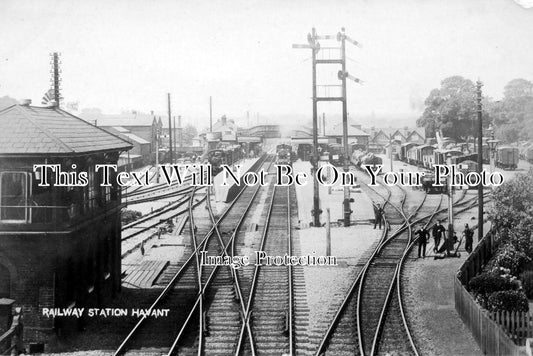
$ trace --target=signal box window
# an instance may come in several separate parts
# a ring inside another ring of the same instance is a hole
[[[30,194],[30,176],[25,172],[2,172],[0,175],[0,221],[6,223],[24,223],[29,222],[31,218],[28,203],[28,198]]]

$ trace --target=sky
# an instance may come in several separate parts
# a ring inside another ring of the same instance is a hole
[[[533,13],[532,0],[367,0],[335,0],[331,1],[301,0],[284,1],[224,0],[140,0],[90,1],[68,0],[0,0],[0,31],[2,38],[0,49],[0,96],[8,95],[17,99],[31,98],[37,106],[50,86],[50,52],[61,52],[62,94],[66,102],[79,102],[79,108],[100,108],[107,113],[118,113],[122,111],[167,112],[167,93],[171,94],[172,112],[184,117],[184,123],[204,124],[209,115],[209,96],[213,97],[213,115],[245,118],[248,111],[252,121],[258,116],[275,122],[310,118],[312,113],[311,50],[293,49],[291,44],[305,44],[311,28],[315,27],[319,35],[335,34],[344,26],[348,35],[362,44],[361,48],[347,44],[347,71],[364,81],[363,85],[348,81],[348,113],[353,118],[410,117],[417,119],[423,110],[423,102],[433,88],[439,87],[441,80],[452,75],[461,75],[474,81],[479,78],[484,84],[483,92],[498,101],[507,82],[518,77],[533,80]],[[319,65],[318,85],[339,84],[336,66]],[[341,114],[341,103],[321,103],[318,110],[332,116]],[[321,47],[338,46],[338,41],[321,41]]]

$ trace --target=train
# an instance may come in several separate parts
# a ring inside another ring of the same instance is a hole
[[[344,158],[343,146],[337,143],[330,143],[332,144],[328,144],[328,159],[329,163],[335,166],[342,166],[344,161],[343,156]]]
[[[400,160],[409,164],[428,169],[432,169],[434,164],[447,164],[448,158],[452,158],[452,163],[458,158],[469,156],[472,161],[477,162],[477,153],[465,153],[462,147],[456,147],[444,149],[438,149],[430,145],[419,145],[412,143],[402,145],[400,152]],[[495,165],[500,168],[513,170],[517,168],[519,157],[519,149],[516,147],[507,146],[497,147],[495,154]],[[483,146],[482,155],[484,164],[489,163],[490,151],[487,146]],[[530,154],[530,158],[533,162],[533,149]],[[473,147],[469,147],[471,152]]]
[[[229,147],[215,149],[208,151],[207,156],[207,161],[211,164],[212,170],[212,174],[216,175],[222,170],[221,165],[231,165],[242,159],[244,155],[241,146],[238,145],[228,146]]]
[[[287,144],[281,144],[276,146],[276,164],[283,165],[292,165],[292,161],[293,155],[292,146]]]
[[[377,165],[381,165],[383,162],[382,158],[378,156],[371,152],[362,151],[358,150],[355,150],[352,154],[352,161],[359,167],[361,167],[361,165],[371,165],[375,166]]]
[[[505,169],[515,170],[517,168],[519,159],[519,150],[517,147],[507,146],[501,146],[496,149],[495,165],[500,168]]]

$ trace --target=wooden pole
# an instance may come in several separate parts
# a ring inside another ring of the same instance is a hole
[[[483,84],[478,80],[476,84],[477,90],[477,105],[478,127],[478,165],[477,170],[481,177],[483,168],[482,145],[483,128],[482,119],[482,93],[481,89]],[[479,183],[478,188],[478,242],[483,238],[483,217],[484,213],[483,200],[483,185]]]
[[[167,94],[168,102],[168,112],[169,132],[169,144],[170,160],[170,164],[174,163],[173,162],[172,134],[171,112],[170,94],[170,93]]]
[[[326,256],[331,256],[331,237],[330,218],[330,208],[326,208]]]
[[[319,157],[318,154],[318,145],[317,116],[317,101],[316,78],[316,58],[318,50],[315,45],[312,48],[312,77],[313,109],[313,157],[312,174],[314,178],[313,191],[313,226],[320,227],[320,215],[319,184],[316,175],[318,168]],[[314,27],[312,30],[312,34],[313,44],[316,40],[316,31]]]
[[[209,99],[210,111],[210,132],[212,132],[212,98],[210,95]]]

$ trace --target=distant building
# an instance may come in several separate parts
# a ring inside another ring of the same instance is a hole
[[[224,115],[212,125],[212,130],[201,133],[200,136],[207,143],[208,149],[213,149],[219,146],[235,145],[238,143],[237,136],[238,132],[238,128],[233,119],[229,119]]]
[[[0,111],[0,273],[0,296],[14,301],[14,306],[23,309],[24,341],[44,343],[55,330],[70,326],[80,321],[72,318],[49,317],[43,315],[43,308],[57,308],[101,306],[105,300],[120,290],[121,282],[121,210],[124,206],[121,202],[121,188],[116,184],[115,174],[111,172],[111,186],[102,186],[102,175],[96,172],[96,164],[116,164],[120,154],[132,148],[130,143],[58,108],[43,108],[26,105],[14,105]],[[50,171],[34,171],[34,164],[57,164],[63,172],[73,172],[79,177],[82,171],[87,173],[87,184],[82,186],[72,186],[77,182],[65,181],[68,175],[60,177]],[[46,177],[52,186],[39,186]],[[58,182],[69,186],[57,186]]]
[[[100,115],[95,118],[89,115],[83,119],[125,139],[133,145],[133,149],[129,153],[125,153],[120,157],[119,164],[121,170],[128,169],[137,168],[144,165],[153,164],[155,160],[156,147],[168,150],[169,144],[169,134],[168,126],[165,128],[163,124],[164,120],[151,114],[146,114],[134,112],[114,115]],[[156,139],[159,131],[159,143],[157,147],[156,143]],[[177,130],[172,131],[177,132]]]
[[[406,128],[401,129],[387,128],[380,129],[372,129],[369,144],[370,149],[375,152],[382,152],[388,148],[390,141],[399,148],[400,145],[409,142],[420,144],[424,144],[425,140],[425,132],[423,128],[410,129]]]
[[[132,133],[130,130],[120,126],[105,127],[101,127],[109,132],[118,136],[132,144],[133,148],[126,153],[122,154],[121,159],[124,163],[120,162],[119,166],[129,165],[129,169],[134,169],[151,164],[153,154],[152,149],[152,143]],[[155,147],[153,149],[155,153]]]
[[[369,139],[370,135],[366,132],[361,129],[361,125],[353,124],[348,124],[348,143],[351,147],[352,152],[355,149],[364,150],[368,150]],[[343,127],[342,123],[339,123],[335,125],[327,125],[325,131],[325,135],[330,143],[335,143],[342,144],[343,136]]]

